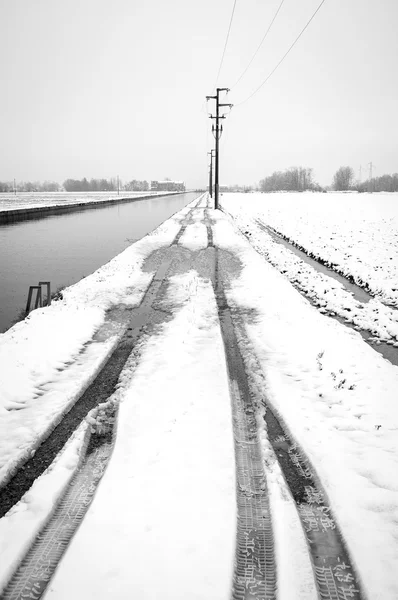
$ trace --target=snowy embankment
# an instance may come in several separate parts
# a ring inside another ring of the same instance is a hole
[[[306,193],[300,194],[276,193],[272,194],[223,194],[221,199],[223,208],[232,215],[240,230],[250,237],[251,244],[296,286],[310,297],[323,311],[336,314],[360,328],[370,331],[376,340],[382,340],[398,346],[398,194],[320,194]],[[366,303],[358,301],[341,283],[308,265],[267,233],[264,226],[271,228],[313,257],[370,291],[375,297]]]
[[[171,278],[166,304],[174,315],[144,345],[138,365],[125,365],[116,446],[106,473],[88,513],[58,569],[46,596],[53,598],[123,597],[134,593],[141,598],[180,597],[204,599],[229,597],[233,539],[235,535],[232,440],[227,378],[214,297],[195,251],[206,246],[205,228],[197,217],[180,239],[180,244],[194,252],[186,273]],[[230,282],[225,292],[233,313],[242,318],[247,336],[241,340],[247,370],[261,398],[268,398],[315,467],[370,600],[395,600],[398,596],[396,572],[398,561],[398,408],[397,404],[398,370],[367,345],[358,333],[321,314],[237,232],[231,219],[211,210],[214,244],[232,256],[236,271],[222,274]],[[0,387],[7,392],[6,403],[24,399],[22,411],[2,410],[0,421],[21,414],[16,425],[9,420],[8,444],[12,443],[12,429],[23,429],[26,415],[28,432],[34,425],[33,413],[43,426],[53,414],[51,404],[36,396],[37,387],[45,378],[50,389],[67,397],[67,389],[56,389],[57,366],[73,359],[104,320],[105,309],[115,305],[136,305],[153,274],[143,272],[140,266],[151,251],[171,243],[188,209],[183,210],[153,233],[131,247],[85,280],[68,289],[63,301],[33,314],[27,322],[17,325],[0,338],[1,359],[10,373]],[[295,509],[262,424],[265,472],[270,490],[278,573],[278,600],[308,600],[315,597],[305,544]],[[7,539],[20,519],[33,519],[41,501],[28,497],[0,521],[0,531],[6,533],[1,550],[7,554]],[[48,331],[57,326],[54,350],[42,332]],[[61,357],[63,331],[70,329],[68,346]],[[358,598],[348,582],[341,582],[348,598]],[[27,351],[37,345],[41,360]],[[71,316],[84,315],[77,323]],[[6,526],[14,514],[13,526]]]
[[[46,193],[19,193],[16,195],[8,193],[4,193],[0,194],[0,212],[4,211],[23,210],[48,207],[53,208],[65,207],[90,203],[95,203],[108,202],[112,200],[116,201],[126,198],[132,199],[151,196],[164,195],[168,192],[147,191],[149,192],[123,192],[119,195],[115,192],[98,192],[78,193],[68,192]]]

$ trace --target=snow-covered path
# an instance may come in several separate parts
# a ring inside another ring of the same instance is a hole
[[[128,595],[142,599],[171,598],[229,598],[234,556],[235,528],[235,485],[232,426],[228,385],[214,299],[210,285],[193,272],[173,278],[173,290],[167,299],[183,305],[176,318],[148,341],[138,367],[123,397],[120,407],[116,444],[111,461],[92,505],[46,594],[47,598],[124,598]]]
[[[398,384],[398,370],[366,345],[358,334],[318,312],[237,233],[231,220],[223,214],[205,210],[193,210],[182,231],[178,232],[189,208],[167,222],[151,240],[142,241],[142,255],[155,257],[158,266],[168,254],[167,240],[176,240],[175,257],[162,297],[156,300],[156,310],[169,317],[140,343],[138,359],[133,353],[122,374],[115,398],[120,404],[115,450],[93,502],[47,589],[47,598],[130,598],[231,598],[235,536],[235,472],[232,440],[246,448],[261,441],[264,484],[255,492],[269,498],[263,509],[269,512],[274,536],[267,549],[274,554],[276,585],[270,597],[280,600],[314,600],[320,595],[338,600],[364,597],[393,600],[398,596],[395,573],[398,565],[398,460],[396,391]],[[224,355],[225,334],[218,317],[228,305],[244,367],[241,375],[248,383],[240,386]],[[20,523],[39,513],[42,505],[33,488],[28,498],[0,520],[0,536],[21,535]],[[341,530],[345,548],[330,547],[330,559],[318,564],[308,542],[329,540]],[[243,394],[252,438],[242,441],[230,403]],[[115,269],[108,267],[108,273],[99,271],[90,283],[107,290]],[[134,277],[145,286],[144,258],[135,262]],[[253,589],[253,572],[248,562],[242,583],[246,590]],[[270,409],[284,429],[277,436],[269,418]],[[238,483],[238,493],[251,504],[253,492]],[[292,482],[287,469],[299,473]],[[250,533],[245,551],[251,555]],[[8,552],[0,543],[0,558]],[[121,269],[120,258],[113,266]]]

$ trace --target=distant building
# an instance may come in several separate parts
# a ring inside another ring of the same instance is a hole
[[[174,181],[166,180],[162,181],[153,180],[151,183],[151,191],[174,191],[185,192],[185,182],[181,181]]]

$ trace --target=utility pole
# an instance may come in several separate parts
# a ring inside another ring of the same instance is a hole
[[[117,175],[117,192],[119,196],[119,191],[120,187],[119,182],[119,175]]]
[[[16,181],[14,177],[14,195],[16,195]]]
[[[209,175],[209,182],[208,186],[209,192],[210,197],[212,197],[212,157],[213,159],[212,151],[211,151],[206,154],[210,155]]]
[[[370,181],[372,178],[373,168],[373,164],[371,161],[369,164],[368,162],[369,168],[369,177]]]
[[[360,165],[359,170],[359,181],[361,184],[362,176],[362,165]]]
[[[208,151],[208,155],[210,155],[210,160],[209,179],[209,193],[211,198],[213,194],[213,190],[212,189],[213,187],[212,182],[213,184],[213,179],[212,175],[213,169],[213,152],[215,152],[215,151],[213,148],[209,153]]]
[[[206,96],[206,100],[212,99],[216,99],[216,116],[210,115],[210,118],[216,120],[216,125],[213,124],[212,129],[213,134],[215,138],[216,147],[215,148],[215,183],[214,187],[215,191],[215,209],[219,209],[219,140],[222,134],[222,125],[219,124],[220,119],[226,118],[225,115],[220,115],[219,112],[220,107],[224,107],[224,106],[232,108],[233,104],[226,104],[220,103],[219,98],[219,94],[223,91],[227,92],[230,90],[227,88],[216,88],[216,96]]]

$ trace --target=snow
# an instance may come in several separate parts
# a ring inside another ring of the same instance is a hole
[[[46,523],[63,491],[71,480],[79,465],[79,455],[84,441],[87,425],[85,421],[74,433],[50,466],[34,483],[29,491],[24,496],[0,521],[0,593],[11,576],[14,570],[30,546],[32,541]]]
[[[119,195],[115,192],[79,192],[33,193],[19,193],[15,195],[11,193],[4,193],[0,194],[0,211],[21,210],[48,207],[56,208],[57,207],[72,206],[77,204],[96,203],[112,200],[116,201],[125,198],[138,198],[150,196],[164,195],[172,192],[157,192],[153,191],[143,192],[123,192]]]
[[[179,241],[180,245],[192,251],[198,251],[206,248],[208,243],[207,236],[207,230],[205,225],[203,222],[203,211],[195,211],[192,215],[189,223]]]
[[[168,302],[175,300],[178,308],[174,319],[149,340],[130,384],[123,395],[119,413],[117,441],[111,461],[97,492],[95,499],[49,587],[46,598],[71,598],[126,597],[126,593],[144,600],[159,598],[226,599],[230,598],[235,539],[235,488],[232,422],[226,370],[215,301],[210,283],[192,272],[173,278]]]
[[[263,453],[267,470],[267,481],[270,498],[271,513],[278,517],[273,519],[274,531],[276,560],[278,575],[278,600],[317,600],[318,596],[313,575],[312,567],[306,545],[304,534],[293,499],[290,494],[280,468],[270,444],[263,429],[261,437]],[[298,577],[292,577],[292,573],[296,573]]]
[[[355,281],[362,283],[384,300],[398,306],[398,253],[398,193],[386,194],[382,193],[353,195],[309,193],[296,194],[276,193],[274,194],[241,194],[227,195],[227,202],[250,214],[263,218],[266,223],[306,250],[310,254],[331,264],[335,270],[354,277]]]
[[[179,243],[193,254],[189,271],[170,278],[164,305],[172,309],[172,318],[142,342],[139,360],[129,360],[122,374],[117,397],[121,400],[115,449],[92,504],[50,584],[47,598],[121,598],[132,595],[142,598],[226,598],[230,596],[236,523],[231,412],[226,367],[214,295],[209,281],[195,270],[196,252],[207,246],[202,210],[195,210]],[[233,255],[237,273],[229,277],[225,292],[234,314],[240,315],[246,335],[240,338],[244,358],[259,398],[266,397],[310,460],[322,484],[368,597],[374,600],[395,600],[398,596],[398,408],[397,404],[398,370],[364,342],[359,333],[322,314],[301,295],[278,269],[269,264],[251,244],[274,252],[265,232],[253,228],[260,209],[256,195],[222,196],[222,204],[233,213],[241,230],[247,224],[254,233],[250,242],[238,232],[231,218],[220,212],[210,211],[215,245]],[[27,408],[15,412],[16,421],[2,428],[1,453],[8,452],[10,461],[20,445],[35,447],[29,429],[15,445],[11,429],[23,429],[28,409],[36,412],[36,421],[45,429],[63,403],[52,413],[45,402],[35,400],[36,386],[53,381],[46,393],[51,393],[60,377],[65,377],[64,403],[73,383],[67,376],[76,367],[72,364],[60,373],[55,368],[74,358],[98,328],[104,326],[105,310],[115,306],[136,306],[153,276],[142,269],[144,260],[152,251],[170,245],[190,207],[186,208],[86,279],[67,289],[63,302],[35,312],[29,320],[12,328],[0,338],[1,360],[5,367],[0,390],[7,403],[23,398]],[[278,600],[313,600],[316,595],[311,565],[297,512],[269,442],[261,408],[258,417],[273,522],[278,576]],[[278,202],[299,214],[294,202],[312,203],[304,194],[259,196],[271,215],[281,214]],[[123,331],[123,323],[99,345],[84,377],[93,372]],[[391,204],[374,195],[373,217],[379,211],[378,224],[393,220]],[[343,223],[341,232],[354,231],[344,204],[353,200],[344,197],[332,205]],[[372,301],[391,311],[385,303],[394,287],[379,276],[379,297]],[[300,230],[315,233],[321,216],[308,210],[306,230],[301,219]],[[53,349],[41,331],[54,331],[66,329],[66,346],[55,336]],[[329,298],[337,306],[342,303],[339,286],[329,285]],[[383,242],[374,252],[383,268]],[[342,257],[345,253],[348,233],[340,236]],[[5,409],[0,414],[0,425],[13,414]],[[371,258],[366,258],[369,281],[373,281]],[[29,348],[37,348],[41,361],[28,355]],[[330,224],[323,228],[326,248]],[[12,527],[5,534],[4,548],[12,534]],[[394,265],[388,267],[390,281],[395,275]],[[371,224],[362,227],[370,236]],[[390,315],[385,324],[394,324]],[[367,220],[363,213],[355,218]]]
[[[180,221],[189,209],[188,207],[123,252],[92,274],[63,291],[63,300],[53,302],[51,306],[33,311],[26,319],[0,335],[0,363],[2,367],[0,375],[0,483],[6,481],[18,465],[29,456],[58,422],[63,413],[75,402],[77,393],[89,385],[119,340],[126,327],[126,320],[109,327],[106,321],[106,311],[117,308],[124,310],[138,306],[153,275],[140,269],[145,259],[156,249],[170,244],[179,230]],[[101,335],[102,328],[106,330],[106,335]],[[96,332],[98,339],[92,338]]]
[[[222,205],[233,217],[241,232],[247,232],[254,248],[262,254],[299,289],[307,294],[322,310],[336,314],[359,328],[369,330],[375,338],[395,345],[398,341],[398,311],[394,307],[398,307],[398,194],[360,194],[356,195],[304,193],[300,194],[275,193],[271,194],[222,194]],[[360,302],[335,279],[317,271],[275,240],[263,229],[262,225],[269,226],[300,247],[308,254],[320,259],[336,271],[349,277],[378,296],[368,302]]]
[[[242,314],[255,312],[255,322],[246,322],[246,331],[263,371],[257,374],[261,381],[261,392],[267,396],[311,461],[324,487],[370,598],[375,599],[392,599],[398,596],[396,573],[398,562],[398,411],[397,403],[398,370],[363,342],[358,333],[321,314],[300,295],[283,276],[262,259],[235,230],[232,222],[218,214],[213,236],[215,243],[231,251],[242,263],[241,276],[233,282],[227,295],[232,306],[245,310]],[[248,355],[253,350],[246,348]]]

